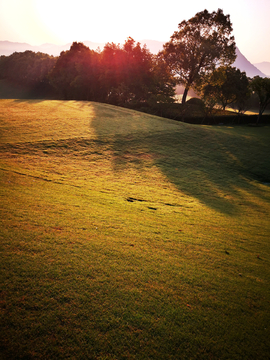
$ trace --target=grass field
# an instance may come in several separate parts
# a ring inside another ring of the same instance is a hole
[[[104,104],[70,101],[0,100],[0,114],[1,292],[1,359],[95,359],[99,360],[138,359],[269,359],[270,341],[270,127],[254,127],[194,126]]]

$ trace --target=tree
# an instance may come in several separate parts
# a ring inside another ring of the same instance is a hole
[[[48,74],[52,69],[56,62],[56,58],[40,52],[36,53],[31,51],[27,51],[23,52],[16,52],[9,56],[0,56],[0,78],[5,80],[16,86],[22,87],[27,90],[30,96],[39,97],[48,95],[52,90],[49,85]]]
[[[245,108],[245,105],[250,96],[250,92],[249,81],[245,73],[234,67],[228,66],[221,66],[214,70],[213,72],[200,77],[200,79],[196,85],[196,89],[197,93],[199,93],[206,103],[209,102],[214,105],[219,104],[222,106],[223,110],[229,105],[233,106],[239,110],[239,112],[243,112]]]
[[[164,58],[159,54],[154,56],[153,55],[152,69],[151,73],[152,77],[152,83],[150,88],[151,94],[149,99],[149,103],[154,105],[158,103],[171,103],[175,102],[175,89],[176,83],[175,79],[172,75],[168,66],[164,60]]]
[[[103,75],[101,76],[103,85],[107,90],[107,101],[119,105],[123,105],[129,103],[139,102],[147,98],[148,86],[151,81],[152,56],[148,50],[144,47],[141,47],[140,43],[136,43],[130,36],[122,47],[113,43],[106,44],[101,54],[102,58]]]
[[[268,104],[270,104],[270,78],[262,78],[258,76],[257,76],[255,77],[254,77],[251,83],[251,87],[252,89],[257,95],[259,99],[259,112],[257,120],[257,125],[259,121]]]
[[[233,109],[238,111],[239,114],[244,114],[251,106],[250,107],[251,93],[252,93],[250,85],[250,79],[247,77],[245,72],[240,73],[240,77],[235,81],[234,86],[236,94],[236,98],[235,101],[230,104]]]
[[[182,100],[183,105],[185,103],[188,91],[198,80],[202,74],[214,70],[217,65],[229,65],[233,63],[236,57],[235,52],[235,45],[234,38],[231,34],[232,30],[232,26],[229,15],[224,15],[222,10],[218,8],[218,11],[210,13],[206,10],[198,13],[188,21],[182,21],[178,26],[178,31],[175,31],[171,37],[171,40],[165,44],[162,53],[172,72],[177,79],[179,84],[185,85],[185,89]]]
[[[174,95],[173,84],[170,74],[166,70],[163,59],[161,61],[156,57],[152,55],[146,47],[135,42],[130,36],[122,47],[113,43],[106,44],[101,54],[102,58],[101,62],[102,66],[101,82],[107,93],[106,101],[118,105],[136,106],[142,104],[160,101],[172,101],[172,96]]]
[[[99,61],[99,54],[96,52],[90,49],[82,43],[75,42],[71,45],[70,50],[61,52],[60,56],[57,61],[54,68],[50,74],[50,78],[51,82],[61,96],[65,99],[90,100],[99,100],[99,78],[100,74]]]

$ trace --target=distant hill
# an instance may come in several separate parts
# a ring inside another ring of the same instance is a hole
[[[5,41],[0,41],[0,55],[4,55],[8,56],[15,52],[23,52],[27,50],[38,52],[46,53],[50,55],[57,56],[59,56],[62,51],[64,51],[69,50],[72,43],[68,43],[63,45],[59,45],[51,44],[48,43],[37,46],[33,46],[29,44],[25,43],[21,43]],[[86,41],[82,42],[91,49],[95,50],[99,47],[102,49],[104,45],[105,44]]]
[[[255,66],[265,74],[266,74],[267,77],[270,77],[270,62],[261,62],[259,63],[255,63],[254,66]]]
[[[37,46],[33,46],[29,44],[25,43],[12,42],[8,41],[0,41],[0,56],[3,55],[8,56],[15,52],[23,52],[27,50],[38,52],[46,53],[50,55],[59,56],[62,51],[70,50],[72,43],[68,43],[63,45],[57,45],[48,43]],[[163,47],[163,42],[150,40],[144,40],[140,41],[141,45],[146,44],[147,48],[154,54],[159,52]],[[106,43],[99,43],[88,41],[83,41],[83,43],[91,49],[96,51],[99,47],[102,50],[105,44]]]
[[[247,59],[240,51],[237,47],[236,49],[236,53],[237,57],[235,63],[234,61],[233,66],[241,70],[246,72],[247,76],[253,78],[254,76],[258,76],[265,77],[267,76],[250,62]]]
[[[33,46],[29,44],[25,43],[21,43],[5,41],[0,41],[0,55],[4,55],[8,56],[15,52],[23,52],[29,50],[36,52],[42,52],[51,55],[55,56],[59,56],[62,51],[69,50],[72,43],[70,43],[63,45],[45,44],[38,46]],[[237,58],[233,65],[241,70],[246,72],[247,76],[252,78],[257,75],[262,77],[266,77],[265,73],[266,74],[270,74],[270,62],[264,62],[253,65],[252,63],[248,61],[246,57],[242,54],[238,48],[236,50]],[[160,41],[150,40],[145,39],[139,41],[142,45],[146,44],[147,48],[154,54],[158,53],[163,47],[164,42]],[[83,43],[91,49],[96,50],[98,47],[102,50],[105,44],[106,43],[97,43],[89,41],[83,41]]]

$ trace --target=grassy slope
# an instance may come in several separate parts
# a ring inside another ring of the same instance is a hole
[[[1,260],[1,321],[4,330],[1,334],[1,355],[8,359],[201,359],[266,359],[269,354],[270,250],[269,237],[270,183],[270,128],[226,127],[197,127],[106,105],[82,102],[0,100]]]

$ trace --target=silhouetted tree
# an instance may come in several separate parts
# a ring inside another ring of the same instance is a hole
[[[179,83],[185,86],[185,89],[182,100],[183,105],[186,101],[188,91],[198,80],[201,75],[207,72],[214,70],[217,65],[230,65],[236,59],[234,37],[231,36],[232,28],[229,15],[224,15],[222,10],[218,8],[218,11],[210,13],[206,10],[198,13],[188,21],[182,21],[178,26],[178,30],[171,36],[171,40],[164,45],[164,49],[161,52]]]
[[[99,100],[99,78],[100,74],[99,59],[99,54],[89,48],[82,43],[74,42],[68,51],[61,52],[60,56],[58,59],[54,68],[50,74],[50,78],[51,82],[61,96],[65,99],[90,100]]]
[[[222,105],[223,111],[229,105],[235,104],[233,105],[240,110],[239,112],[244,110],[244,105],[250,97],[250,92],[249,81],[245,73],[234,67],[228,66],[220,66],[215,70],[211,73],[206,74],[200,78],[196,85],[196,90],[201,96],[206,103],[210,102],[212,106],[218,104]]]
[[[252,89],[257,95],[259,99],[259,112],[257,120],[257,124],[259,122],[263,113],[270,102],[270,78],[262,78],[258,76],[254,77],[251,83],[251,87]]]
[[[107,101],[115,104],[122,105],[129,103],[137,103],[145,100],[148,96],[149,86],[151,82],[152,55],[150,53],[145,47],[141,47],[140,43],[136,43],[130,36],[122,47],[113,43],[106,44],[102,53],[102,63],[103,71],[101,77],[103,86],[107,89]]]
[[[165,66],[162,66],[162,61],[152,55],[146,47],[136,42],[130,36],[126,41],[123,46],[117,45],[113,43],[106,44],[101,54],[101,62],[102,66],[101,79],[102,86],[106,89],[108,102],[119,105],[124,105],[135,106],[146,102],[151,103],[159,101],[171,101],[174,94],[172,77]]]
[[[28,89],[32,97],[41,96],[52,89],[49,89],[48,74],[51,70],[55,64],[56,58],[40,52],[36,53],[31,51],[26,51],[20,53],[16,52],[9,56],[1,56],[0,61],[0,79],[4,79],[10,82],[15,85],[19,85]]]
[[[151,95],[149,99],[149,103],[171,103],[175,101],[175,91],[176,81],[174,77],[171,73],[169,68],[166,62],[162,56],[160,54],[153,56],[152,63],[152,88]]]

